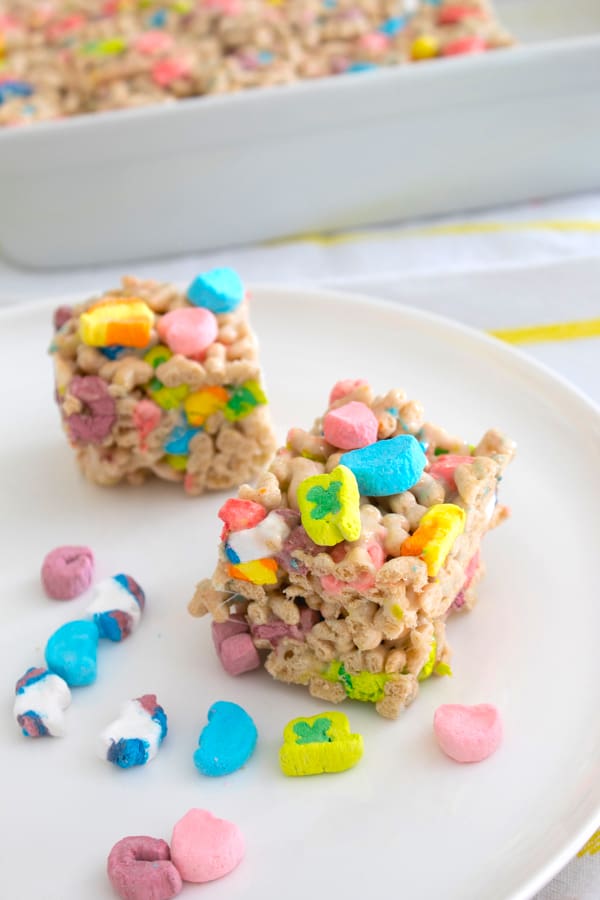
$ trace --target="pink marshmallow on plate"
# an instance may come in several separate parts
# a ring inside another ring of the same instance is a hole
[[[92,550],[85,546],[60,546],[49,552],[44,559],[41,571],[42,584],[47,595],[53,599],[66,600],[73,599],[86,591],[92,583],[94,571],[94,558]]]
[[[480,762],[493,754],[500,746],[503,731],[500,714],[497,708],[491,704],[468,705],[454,704],[447,704],[439,706],[434,715],[434,732],[439,745],[445,754],[460,763]]]
[[[187,882],[202,883],[218,879],[228,874],[241,862],[245,851],[244,838],[238,826],[229,821],[215,817],[210,812],[200,809],[191,809],[174,827],[171,843],[171,858],[182,879]]]

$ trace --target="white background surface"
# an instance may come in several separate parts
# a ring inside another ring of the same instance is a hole
[[[104,490],[86,484],[79,478],[54,410],[47,345],[49,309],[3,314],[6,371],[20,373],[1,384],[2,404],[18,442],[3,442],[2,626],[0,633],[2,683],[9,686],[28,666],[40,664],[45,641],[55,627],[84,611],[86,599],[61,604],[44,599],[38,580],[39,563],[50,548],[63,543],[89,543],[97,553],[98,578],[126,570],[148,590],[148,611],[139,630],[124,646],[101,646],[97,685],[76,691],[64,741],[25,741],[10,722],[10,698],[4,705],[2,788],[5,809],[11,808],[11,828],[3,843],[11,900],[39,897],[42,871],[44,900],[112,896],[102,870],[110,846],[124,834],[147,833],[169,839],[171,826],[191,805],[203,806],[238,823],[248,838],[248,855],[238,872],[204,890],[186,887],[183,896],[291,898],[338,893],[352,900],[396,883],[413,900],[504,900],[532,894],[551,859],[564,864],[597,824],[600,727],[595,710],[600,666],[596,648],[600,617],[593,571],[598,494],[598,420],[584,402],[507,351],[391,308],[340,305],[335,300],[269,292],[254,297],[254,320],[259,336],[277,425],[309,424],[332,382],[342,376],[367,376],[380,391],[399,383],[425,402],[429,416],[476,440],[489,424],[501,425],[519,441],[519,455],[504,482],[502,499],[513,507],[513,520],[485,541],[489,574],[482,586],[482,602],[473,613],[450,624],[455,676],[426,684],[417,703],[396,723],[382,721],[363,704],[344,704],[353,728],[365,735],[365,759],[352,773],[292,781],[279,774],[276,760],[281,731],[287,719],[324,708],[301,690],[274,684],[261,672],[234,681],[221,672],[210,644],[207,623],[190,620],[184,608],[196,581],[211,571],[219,528],[215,515],[223,496],[188,500],[169,485],[152,484],[142,489]],[[146,769],[123,773],[94,757],[95,736],[114,717],[122,700],[155,690],[169,715],[170,733],[156,760]],[[209,704],[218,698],[241,702],[255,718],[261,736],[256,756],[245,770],[223,780],[202,779],[190,761]],[[430,722],[437,704],[451,702],[497,702],[505,718],[506,742],[499,754],[481,766],[461,767],[444,758],[434,745]]]

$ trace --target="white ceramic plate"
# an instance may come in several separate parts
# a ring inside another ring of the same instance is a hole
[[[600,722],[598,712],[600,608],[596,572],[600,415],[576,390],[507,347],[444,320],[367,299],[270,288],[255,291],[252,316],[261,341],[275,420],[281,426],[308,425],[323,407],[330,385],[339,377],[366,376],[380,392],[397,384],[425,402],[428,416],[475,441],[491,424],[501,426],[519,442],[519,456],[507,474],[501,497],[514,510],[511,521],[486,539],[487,574],[475,612],[452,621],[448,630],[455,650],[454,677],[426,682],[417,702],[396,722],[381,720],[370,706],[348,702],[343,708],[365,741],[365,759],[350,773],[306,779],[286,779],[278,769],[277,755],[283,726],[290,718],[326,709],[302,689],[275,684],[263,671],[235,680],[222,673],[211,646],[208,622],[189,619],[185,608],[197,580],[211,572],[219,527],[215,516],[223,495],[190,500],[174,487],[156,482],[139,489],[102,489],[86,484],[78,475],[52,402],[51,365],[44,352],[51,333],[48,304],[9,310],[0,315],[3,343],[2,538],[0,655],[5,696],[1,740],[3,895],[14,900],[75,900],[113,897],[103,869],[112,844],[129,833],[169,837],[172,826],[190,807],[201,806],[238,823],[247,837],[247,858],[231,877],[204,887],[185,886],[183,897],[267,900],[398,895],[413,900],[505,900],[529,897],[572,856],[600,821]],[[64,543],[89,543],[96,553],[99,578],[124,570],[140,580],[150,600],[141,628],[126,644],[101,647],[97,684],[75,691],[65,740],[27,741],[11,721],[11,686],[28,666],[42,663],[45,640],[60,623],[84,612],[86,597],[63,604],[44,598],[37,572],[47,550]],[[95,757],[95,739],[124,699],[155,691],[169,714],[169,736],[155,762],[140,770],[120,771]],[[208,706],[218,698],[241,702],[254,717],[261,735],[256,755],[245,769],[225,779],[203,779],[193,767],[192,757]],[[431,724],[434,709],[443,702],[495,702],[502,710],[506,734],[503,748],[483,765],[461,766],[444,757],[435,744]]]

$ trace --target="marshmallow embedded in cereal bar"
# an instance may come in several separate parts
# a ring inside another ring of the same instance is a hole
[[[231,488],[256,475],[268,462],[276,447],[258,361],[257,344],[248,322],[248,299],[238,275],[230,269],[215,269],[199,275],[185,292],[170,284],[124,276],[121,287],[71,309],[62,307],[55,312],[56,333],[51,347],[55,368],[56,396],[64,428],[85,477],[96,483],[109,486],[122,481],[138,484],[151,474],[169,481],[182,482],[186,493],[197,496],[205,490]]]
[[[485,533],[504,519],[508,510],[497,503],[497,483],[514,454],[515,444],[496,430],[489,430],[475,448],[424,421],[422,406],[397,389],[377,397],[366,381],[340,381],[331,392],[328,410],[309,432],[294,428],[255,488],[245,485],[218,512],[223,524],[218,565],[212,578],[201,581],[189,606],[192,615],[212,614],[214,644],[227,671],[236,675],[262,664],[278,680],[308,686],[310,693],[331,703],[348,698],[373,702],[380,715],[394,719],[417,695],[419,682],[433,675],[451,674],[444,624],[452,611],[472,608],[482,571],[479,546]]]

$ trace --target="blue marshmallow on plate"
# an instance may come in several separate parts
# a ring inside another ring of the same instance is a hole
[[[154,694],[147,694],[123,704],[119,718],[112,722],[102,733],[99,740],[99,753],[102,758],[107,760],[120,768],[129,768],[145,764],[154,758],[168,731],[167,715]]]
[[[46,646],[45,655],[46,662],[50,670],[61,677],[70,687],[79,686],[85,686],[91,684],[96,680],[97,670],[97,648],[99,637],[98,629],[94,621],[74,620],[60,627],[49,639]]]
[[[194,752],[194,764],[202,774],[213,777],[230,774],[243,766],[251,756],[255,748],[258,735],[254,722],[245,710],[237,704],[225,701],[218,701],[211,706],[208,712],[208,723],[200,733],[198,749]]]
[[[212,269],[199,275],[188,288],[187,297],[193,305],[209,309],[215,314],[223,314],[235,311],[244,298],[244,287],[239,275],[232,269],[224,267]]]
[[[405,434],[390,439],[378,441],[365,447],[344,453],[338,462],[353,471],[361,495],[372,497],[389,496],[407,491],[418,482],[427,463],[427,459],[420,444],[413,435]]]

